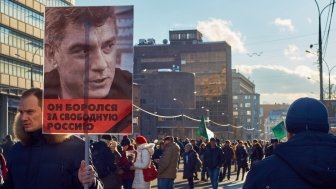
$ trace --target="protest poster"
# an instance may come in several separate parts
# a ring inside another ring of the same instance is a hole
[[[45,13],[45,35],[44,90],[43,113],[43,132],[47,133],[100,134],[106,133],[121,134],[132,133],[132,89],[133,55],[133,6],[99,6],[97,7],[47,7]]]

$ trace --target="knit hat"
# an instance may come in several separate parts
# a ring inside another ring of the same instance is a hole
[[[137,136],[135,141],[136,141],[137,144],[142,144],[147,143],[147,141],[145,137],[143,136]]]
[[[306,97],[304,98],[300,98],[293,102],[289,108],[287,113],[286,120],[286,128],[288,132],[293,133],[297,133],[305,131],[312,131],[328,133],[329,129],[328,117],[328,113],[326,107],[318,100],[311,98]]]
[[[131,143],[130,140],[126,134],[124,137],[123,135],[123,139],[121,141],[121,146],[131,145],[129,144]]]
[[[109,141],[112,139],[111,135],[102,135],[101,139],[103,139]]]

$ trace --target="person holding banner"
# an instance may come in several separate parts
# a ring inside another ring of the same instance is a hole
[[[286,188],[323,189],[336,188],[336,137],[327,133],[329,132],[328,113],[326,107],[318,100],[306,97],[307,98],[300,98],[293,102],[290,106],[287,113],[285,122],[287,131],[288,141],[278,145],[273,154],[261,161],[256,162],[252,167],[247,176],[243,189],[279,188],[288,189]]]
[[[19,112],[15,118],[14,129],[14,135],[19,141],[14,145],[9,153],[8,160],[8,173],[4,184],[0,189],[61,189],[82,189],[85,183],[92,189],[102,189],[103,187],[95,171],[91,165],[86,165],[84,160],[85,142],[78,137],[64,134],[58,135],[42,134],[42,90],[37,88],[31,88],[23,93],[20,101]]]

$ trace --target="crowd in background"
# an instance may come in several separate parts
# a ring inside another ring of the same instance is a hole
[[[185,138],[184,139],[168,136],[162,139],[158,139],[149,141],[143,136],[138,136],[134,138],[125,135],[119,142],[116,137],[111,135],[101,135],[99,141],[91,141],[91,151],[93,164],[106,189],[115,189],[150,188],[151,184],[144,181],[142,170],[148,167],[151,160],[153,162],[158,171],[158,184],[163,188],[173,188],[174,183],[179,167],[183,162],[183,178],[188,181],[189,188],[194,188],[194,181],[199,180],[206,182],[210,181],[213,188],[218,188],[218,183],[226,179],[230,181],[232,172],[236,172],[236,176],[235,181],[244,179],[246,173],[254,163],[272,154],[274,149],[278,143],[278,140],[272,138],[271,143],[260,140],[247,141],[237,140],[232,141],[228,140],[221,140],[213,138],[209,139],[199,140]],[[15,145],[12,138],[9,134],[3,140],[1,144],[1,172],[0,177],[2,183],[6,176],[6,156],[11,146]],[[100,154],[101,160],[97,154]]]

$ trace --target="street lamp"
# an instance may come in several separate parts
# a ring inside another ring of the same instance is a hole
[[[184,127],[184,103],[180,100],[176,98],[173,98],[173,100],[181,104],[181,110],[182,120],[181,123],[183,129]],[[182,136],[184,135],[184,132],[181,132]]]
[[[321,25],[321,16],[324,10],[331,5],[334,5],[335,3],[335,1],[327,5],[320,11],[320,8],[317,2],[317,0],[315,0],[315,4],[316,3],[319,15],[319,32],[318,43],[319,47],[318,52],[319,60],[320,84],[320,100],[323,101],[323,79],[322,75],[323,71],[322,66],[322,42]]]
[[[322,58],[322,61],[325,63],[328,70],[328,96],[330,101],[331,97],[331,81],[330,76],[333,69],[336,68],[336,65],[334,65],[334,66],[330,68],[327,62]],[[316,54],[308,50],[305,51],[308,53],[310,53],[316,55]]]

